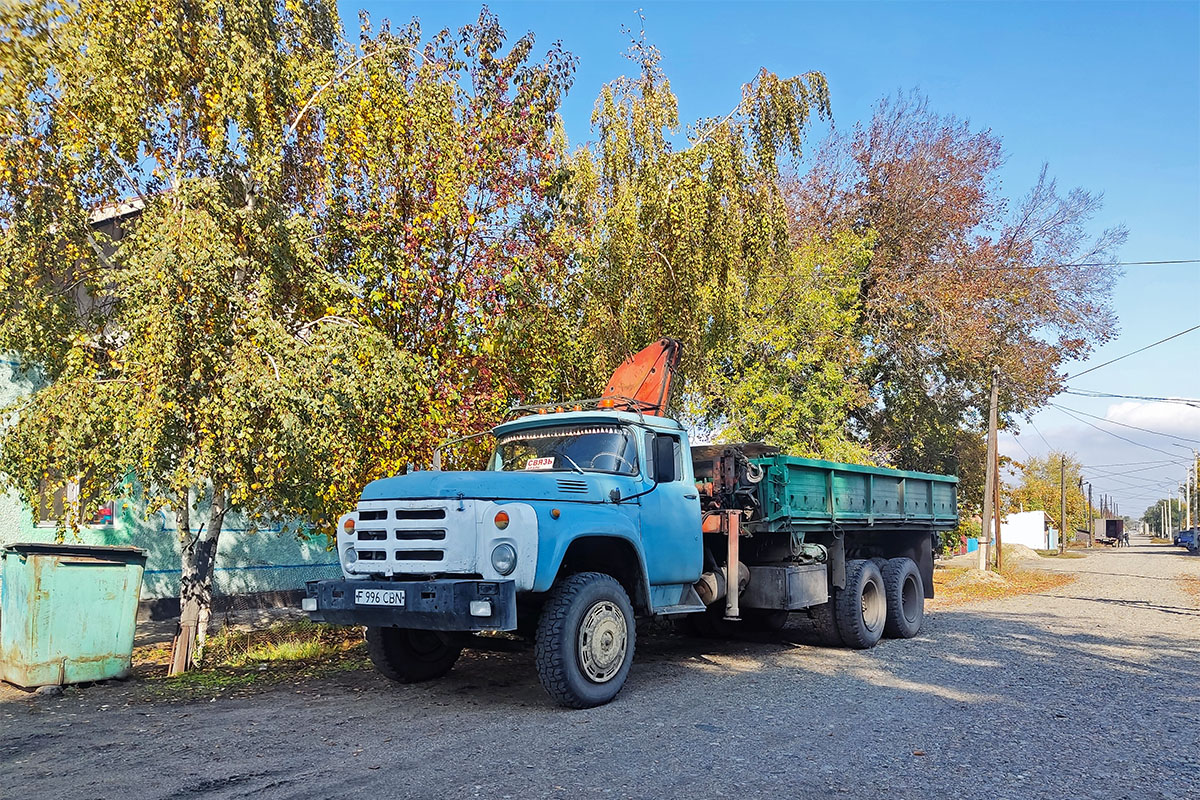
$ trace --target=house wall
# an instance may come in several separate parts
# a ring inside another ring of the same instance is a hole
[[[1055,543],[1051,544],[1046,531],[1046,516],[1044,511],[1038,511],[1012,513],[1003,518],[1001,522],[1001,539],[1004,544],[1018,544],[1035,549],[1044,549],[1057,546],[1057,536],[1052,537]]]
[[[293,525],[281,525],[271,529],[251,532],[243,518],[230,514],[219,542],[213,591],[220,596],[301,589],[307,580],[338,578],[341,574],[335,553],[327,551],[324,536],[306,542]],[[133,501],[118,501],[114,510],[113,525],[86,526],[76,536],[68,532],[66,541],[102,545],[131,545],[148,550],[142,593],[142,600],[177,596],[180,572],[180,540],[173,515],[163,511],[148,515],[143,504]],[[0,546],[16,542],[55,542],[55,528],[36,526],[32,509],[22,504],[16,492],[0,493]],[[10,358],[0,356],[0,409],[33,389],[33,381],[19,370],[19,364]]]

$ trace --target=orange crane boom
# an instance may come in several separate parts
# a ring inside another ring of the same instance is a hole
[[[615,370],[608,383],[601,401],[611,401],[612,407],[659,416],[665,415],[669,403],[673,375],[681,354],[681,342],[670,338],[662,338],[629,357]]]

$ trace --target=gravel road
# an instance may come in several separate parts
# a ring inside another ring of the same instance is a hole
[[[1134,538],[1134,547],[1045,564],[1079,574],[1078,581],[1049,593],[936,610],[919,637],[858,652],[810,647],[790,628],[783,640],[714,642],[649,632],[640,643],[632,675],[620,698],[604,708],[572,712],[550,707],[537,683],[529,653],[465,656],[447,680],[401,688],[369,672],[342,673],[327,681],[266,691],[251,698],[182,703],[148,703],[133,686],[96,686],[55,698],[0,694],[0,798],[471,798],[767,798],[1200,798],[1200,602],[1180,589],[1177,575],[1200,576],[1200,558]]]

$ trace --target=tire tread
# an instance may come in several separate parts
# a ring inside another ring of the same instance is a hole
[[[564,639],[564,628],[574,605],[574,600],[584,589],[597,583],[610,584],[609,588],[623,598],[626,608],[631,608],[626,591],[616,579],[604,573],[584,572],[571,575],[551,590],[538,625],[534,648],[536,672],[545,690],[556,703],[569,708],[578,709],[593,707],[596,703],[580,696],[571,689],[567,666],[564,662],[562,649],[559,645]],[[636,626],[630,623],[627,647],[630,654],[635,650]]]
[[[890,638],[911,638],[919,632],[923,622],[924,587],[917,564],[907,557],[888,559],[882,571],[885,590],[888,604],[884,635]],[[918,593],[922,606],[922,613],[915,627],[911,628],[903,614],[902,602],[903,596],[902,586],[897,585],[903,580],[905,573],[911,569],[918,583]]]

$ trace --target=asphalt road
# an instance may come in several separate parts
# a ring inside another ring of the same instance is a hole
[[[0,699],[0,798],[543,798],[714,798],[1171,798],[1200,797],[1200,602],[1180,589],[1178,575],[1200,576],[1200,558],[1135,539],[1135,547],[1049,564],[1054,569],[1078,571],[1078,581],[1049,593],[935,611],[918,638],[858,652],[810,647],[793,630],[781,640],[714,642],[655,633],[643,637],[630,680],[615,703],[589,711],[564,711],[549,705],[536,679],[530,653],[465,656],[449,677],[436,684],[396,687],[371,672],[342,673],[323,682],[272,689],[253,697],[182,703],[149,703],[129,686],[87,688],[56,699],[6,693]]]

